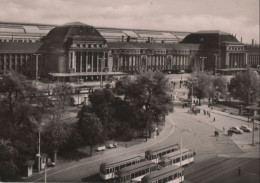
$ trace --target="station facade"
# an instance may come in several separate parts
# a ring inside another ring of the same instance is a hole
[[[0,71],[6,71],[13,70],[33,76],[38,73],[40,77],[45,77],[50,76],[54,79],[75,80],[99,80],[102,74],[112,76],[117,75],[132,74],[140,71],[149,70],[160,70],[164,72],[189,72],[194,69],[205,70],[210,70],[216,72],[228,72],[245,70],[246,67],[259,67],[259,46],[253,45],[246,45],[238,41],[236,37],[230,34],[220,31],[201,31],[193,33],[166,31],[137,30],[104,28],[97,28],[81,23],[77,22],[60,26],[36,25],[6,24],[0,24]],[[28,28],[30,26],[37,27],[39,31],[37,35],[36,29]],[[26,28],[23,35],[21,26]],[[34,35],[33,39],[29,38]]]

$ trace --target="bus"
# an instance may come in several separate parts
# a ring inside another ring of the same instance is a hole
[[[153,172],[157,171],[158,167],[159,166],[155,163],[150,161],[145,161],[138,164],[128,167],[122,169],[116,173],[117,175],[117,179],[116,177],[117,182],[141,182],[141,179],[146,175]]]
[[[177,151],[167,154],[163,156],[161,162],[159,164],[163,167],[165,167],[173,165],[180,165],[180,151],[182,150],[177,150]],[[194,160],[195,150],[192,150],[183,148],[182,151],[182,157],[181,164],[182,166],[187,165],[194,162]]]
[[[153,173],[147,175],[142,178],[141,183],[180,183],[184,181],[184,176],[183,174],[184,168],[179,166],[174,165],[172,166],[168,166],[170,167],[163,168]]]
[[[159,160],[163,155],[168,154],[175,151],[180,149],[180,148],[179,144],[169,145],[162,144],[161,146],[157,147],[151,149],[146,151],[145,154],[145,158],[154,162],[157,163],[159,162]]]
[[[104,180],[106,180],[111,179],[116,177],[115,171],[116,172],[125,167],[132,166],[141,162],[145,161],[145,158],[139,155],[133,155],[130,157],[127,158],[125,157],[130,155],[125,155],[123,156],[115,157],[118,159],[116,160],[112,160],[105,162],[103,162],[100,166],[100,177]]]

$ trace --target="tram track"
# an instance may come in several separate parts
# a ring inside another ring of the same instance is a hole
[[[250,162],[245,158],[242,159],[238,158],[226,158],[221,160],[220,160],[202,168],[196,170],[185,175],[185,179],[194,183],[197,183],[208,182],[213,179],[220,175],[226,174]],[[250,160],[253,161],[255,160]]]

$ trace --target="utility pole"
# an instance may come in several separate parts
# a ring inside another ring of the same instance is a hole
[[[178,126],[174,124],[173,125],[173,126],[179,128],[181,132],[180,135],[180,166],[182,166],[182,136],[183,132],[188,131],[188,132],[192,130],[190,129],[185,129],[181,128]]]
[[[38,172],[40,172],[41,167],[40,166],[41,162],[40,164],[41,160],[40,151],[40,133],[41,133],[39,129],[38,143],[39,147],[38,145],[38,155],[39,153],[38,160]]]
[[[38,83],[38,56],[42,55],[40,54],[34,54],[36,57],[35,70],[35,85],[39,84]]]
[[[255,145],[254,140],[254,135],[255,121],[254,123],[255,117],[255,109],[253,109],[253,117],[252,121],[253,125],[252,132],[252,145],[254,146]]]

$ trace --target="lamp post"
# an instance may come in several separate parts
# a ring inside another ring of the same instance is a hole
[[[190,111],[192,112],[193,96],[193,91],[194,83],[198,82],[196,81],[192,81],[188,82],[191,83],[191,98]]]
[[[173,126],[178,128],[178,130],[179,128],[181,132],[180,139],[180,166],[182,166],[182,136],[183,132],[192,131],[191,129],[187,129],[181,128],[178,126],[174,124],[173,125]]]
[[[38,83],[38,56],[42,55],[40,54],[34,54],[36,57],[35,70],[35,75],[36,73],[35,80],[35,85],[39,84]]]
[[[145,103],[145,105],[143,105],[143,108],[146,112],[146,141],[148,141],[147,135],[148,133],[148,123],[147,114],[150,107],[149,103]]]

